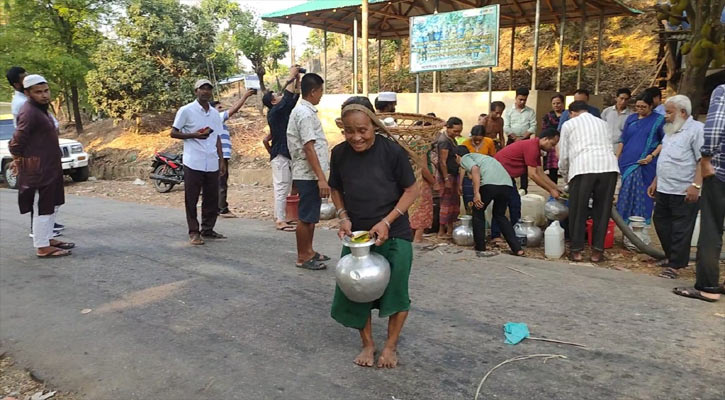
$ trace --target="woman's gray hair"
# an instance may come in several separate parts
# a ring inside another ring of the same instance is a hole
[[[684,110],[689,117],[692,111],[692,105],[690,100],[687,96],[683,95],[676,95],[671,97],[666,100],[665,105],[669,104],[673,104],[677,110]]]

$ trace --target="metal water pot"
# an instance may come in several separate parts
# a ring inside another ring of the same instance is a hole
[[[320,210],[320,220],[329,220],[334,218],[337,210],[333,203],[332,203],[327,199],[322,199]]]
[[[472,223],[472,217],[469,215],[463,215],[459,217],[461,224],[453,230],[452,234],[452,238],[455,244],[462,246],[472,246],[474,242]]]
[[[569,211],[568,207],[565,202],[567,201],[563,199],[555,199],[551,198],[544,206],[544,213],[545,217],[549,220],[563,221],[568,217]]]
[[[343,240],[343,245],[350,248],[351,253],[341,258],[337,264],[335,274],[337,284],[348,299],[354,302],[363,303],[371,302],[380,298],[385,291],[390,279],[390,264],[383,256],[371,251],[375,238],[362,243],[352,243],[348,237]],[[363,232],[354,232],[355,235]]]
[[[534,219],[529,217],[525,217],[520,220],[520,228],[526,236],[526,247],[537,247],[541,245],[543,238],[543,231],[539,227],[535,225]]]

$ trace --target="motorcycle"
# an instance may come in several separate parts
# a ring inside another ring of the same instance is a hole
[[[152,173],[149,178],[154,181],[154,188],[160,193],[166,193],[172,190],[175,185],[183,183],[184,179],[183,165],[182,158],[182,154],[172,154],[155,152],[155,157],[152,163]]]

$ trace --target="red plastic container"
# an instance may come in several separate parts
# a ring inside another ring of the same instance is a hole
[[[285,210],[287,223],[288,222],[294,221],[298,220],[298,213],[299,197],[298,193],[293,195],[287,196],[286,201],[286,206]]]
[[[604,244],[604,248],[607,249],[612,248],[614,244],[614,236],[615,222],[610,218],[607,228]],[[589,218],[586,222],[586,230],[588,239],[588,243],[591,247],[592,243],[592,238],[593,220]]]

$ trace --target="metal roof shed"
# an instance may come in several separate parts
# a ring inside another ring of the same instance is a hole
[[[500,27],[514,30],[518,26],[535,25],[534,61],[532,68],[532,89],[536,88],[536,75],[538,52],[539,24],[561,24],[560,41],[564,39],[564,23],[568,20],[579,20],[583,29],[588,18],[599,17],[599,40],[597,70],[595,92],[598,92],[602,34],[604,18],[635,15],[643,13],[626,5],[619,0],[434,0],[400,0],[396,1],[380,0],[311,0],[300,5],[283,10],[263,15],[262,20],[286,24],[295,24],[354,36],[356,39],[360,34],[357,28],[358,20],[362,19],[363,26],[362,39],[397,39],[407,37],[409,33],[409,17],[473,8],[496,4],[500,5]],[[363,91],[366,92],[367,60],[367,46],[363,46]],[[581,85],[583,37],[579,45],[579,60],[577,84]],[[560,90],[562,63],[562,53],[560,56],[557,89]],[[509,68],[512,75],[513,56]],[[513,54],[513,40],[510,50]]]

